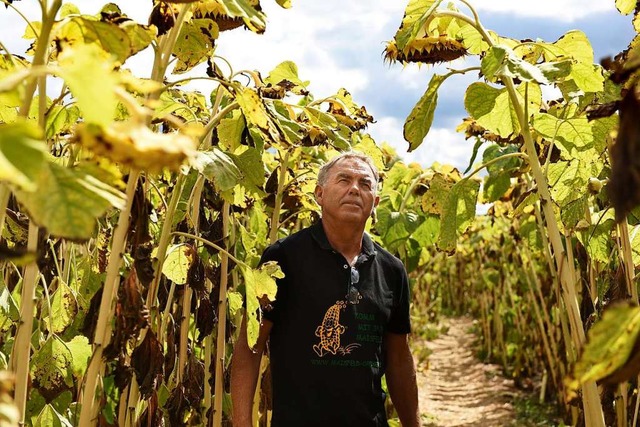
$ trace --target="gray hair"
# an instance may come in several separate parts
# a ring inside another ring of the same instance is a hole
[[[372,159],[367,155],[361,152],[355,151],[349,151],[340,154],[320,167],[317,180],[318,185],[322,186],[326,183],[330,170],[340,161],[344,159],[358,159],[369,166],[373,174],[375,182],[374,189],[377,185],[379,180],[379,172]]]

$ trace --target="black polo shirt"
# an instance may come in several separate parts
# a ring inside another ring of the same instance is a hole
[[[273,310],[264,314],[265,318],[273,322],[270,338],[271,363],[273,386],[273,426],[387,426],[381,380],[385,370],[385,355],[382,347],[383,337],[386,332],[406,334],[410,331],[408,278],[402,262],[375,243],[365,233],[362,243],[362,252],[355,265],[359,278],[356,286],[360,298],[348,300],[347,295],[351,280],[351,268],[343,256],[330,246],[321,222],[275,243],[264,252],[261,262],[276,260],[285,273],[285,278],[278,281],[278,290]]]

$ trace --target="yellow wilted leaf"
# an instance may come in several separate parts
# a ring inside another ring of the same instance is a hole
[[[86,122],[90,122],[105,126],[111,123],[115,117],[117,105],[115,90],[118,85],[118,75],[113,71],[115,65],[105,52],[95,45],[79,45],[65,50],[59,57],[59,61],[61,68],[61,75],[71,90],[83,115]]]
[[[82,123],[77,127],[76,138],[82,145],[90,149],[97,154],[108,158],[112,161],[150,172],[158,172],[164,168],[176,170],[188,159],[192,158],[196,154],[197,140],[192,136],[177,132],[165,134],[154,132],[143,124],[133,120],[119,122],[115,122],[106,127]]]

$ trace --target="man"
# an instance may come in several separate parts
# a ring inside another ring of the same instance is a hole
[[[269,338],[273,389],[273,407],[272,426],[348,426],[352,427],[387,426],[381,378],[385,373],[390,395],[404,427],[418,427],[418,403],[415,370],[407,339],[410,331],[408,278],[402,263],[371,240],[364,231],[366,222],[379,202],[377,193],[378,173],[370,158],[351,151],[335,158],[320,169],[314,197],[321,208],[321,221],[270,246],[263,255],[262,261],[277,260],[286,276],[280,280],[273,310],[264,314],[255,353],[248,348],[244,323],[234,351],[231,378],[234,427],[252,427],[251,411],[259,370],[261,356]]]

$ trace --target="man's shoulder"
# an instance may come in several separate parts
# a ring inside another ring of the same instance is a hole
[[[312,226],[302,229],[288,236],[279,239],[268,247],[264,252],[271,252],[278,253],[298,248],[303,245],[309,242],[312,238],[311,230]]]

